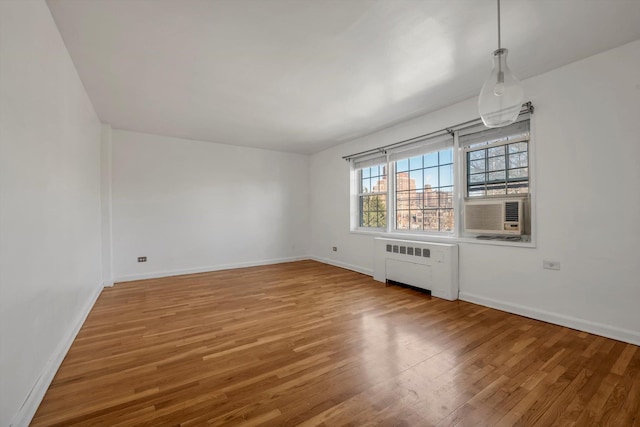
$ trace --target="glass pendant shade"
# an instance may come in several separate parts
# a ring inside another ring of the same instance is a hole
[[[503,48],[494,51],[493,56],[494,66],[491,74],[482,87],[478,103],[480,115],[485,126],[492,128],[505,126],[512,123],[517,119],[522,107],[524,96],[523,90],[518,80],[507,66],[507,58],[508,50]]]

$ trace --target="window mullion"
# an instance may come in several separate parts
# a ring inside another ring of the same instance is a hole
[[[388,162],[387,171],[387,232],[390,232],[396,230],[396,177],[395,162]]]

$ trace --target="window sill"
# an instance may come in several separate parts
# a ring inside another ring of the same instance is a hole
[[[383,230],[369,230],[361,229],[357,228],[359,229],[354,229],[350,230],[350,233],[353,234],[366,235],[378,237],[382,237],[390,234]]]
[[[381,230],[372,230],[354,229],[349,232],[353,234],[394,239],[441,243],[456,243],[501,246],[529,248],[536,248],[535,242],[531,241],[513,241],[491,240],[483,240],[470,237],[461,237],[442,235],[437,235],[409,233],[388,232]]]
[[[457,238],[457,243],[463,243],[484,245],[503,246],[513,247],[532,248],[536,248],[535,242],[531,241],[513,241],[491,240],[484,240],[471,237],[461,237]]]

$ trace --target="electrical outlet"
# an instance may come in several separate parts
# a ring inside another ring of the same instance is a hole
[[[332,247],[332,251],[337,252],[337,248],[338,247],[334,246]]]
[[[547,260],[543,260],[543,267],[544,269],[555,270],[560,270],[560,262],[556,261]]]
[[[142,262],[147,262],[147,257],[145,256],[143,257],[138,257],[137,260],[139,263]]]

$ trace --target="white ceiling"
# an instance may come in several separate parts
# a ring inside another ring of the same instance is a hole
[[[492,0],[51,0],[47,2],[81,78],[101,120],[117,128],[192,139],[304,153],[311,153],[476,95],[491,70],[491,53],[496,47],[496,1]],[[510,49],[509,64],[516,75],[523,79],[640,38],[640,0],[502,0],[502,45]]]

